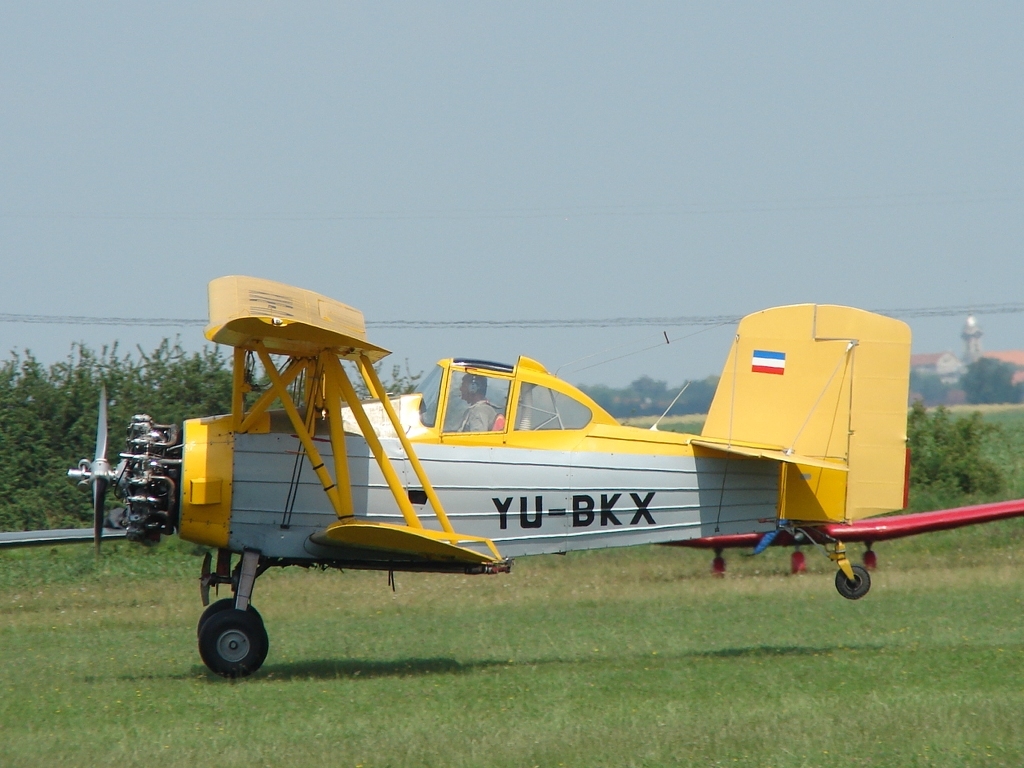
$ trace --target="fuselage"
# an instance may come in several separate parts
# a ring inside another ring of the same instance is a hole
[[[772,530],[775,525],[780,470],[774,462],[694,454],[690,436],[622,426],[582,392],[548,373],[533,361],[522,357],[515,367],[473,361],[442,360],[417,393],[393,400],[400,420],[456,532],[491,539],[505,557],[681,540],[719,534]],[[229,417],[186,422],[181,537],[234,551],[254,549],[269,557],[293,559],[357,559],[362,554],[316,544],[312,538],[338,519],[319,481],[302,460],[302,448],[288,421],[271,414],[246,434],[231,433]],[[356,423],[345,413],[345,441],[353,510],[357,519],[400,525],[404,518]],[[363,406],[425,529],[441,530],[438,520],[380,403]],[[485,429],[466,431],[467,413],[475,404],[463,383],[470,376],[488,390]],[[330,440],[317,436],[324,463],[332,464]],[[220,478],[220,489],[204,498],[194,490],[210,491],[209,477]]]

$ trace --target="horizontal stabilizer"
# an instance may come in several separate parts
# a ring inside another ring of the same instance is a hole
[[[314,543],[323,546],[339,546],[360,548],[421,558],[428,561],[459,563],[478,565],[498,562],[502,560],[490,540],[476,537],[382,523],[340,521],[309,537]],[[484,554],[459,545],[461,543],[484,543],[493,555]]]
[[[701,437],[703,438],[691,440],[691,445],[743,457],[772,460],[811,467],[845,472],[849,469],[840,461],[805,456],[779,449],[774,449],[737,445],[728,441]]]

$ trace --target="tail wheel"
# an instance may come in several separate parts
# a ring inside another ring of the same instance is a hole
[[[269,648],[269,641],[262,619],[255,610],[241,611],[229,606],[212,613],[199,627],[199,652],[204,662],[213,673],[230,678],[244,677],[258,670],[266,658]],[[211,608],[224,601],[219,601],[206,610]]]
[[[837,572],[835,582],[837,590],[842,597],[852,600],[857,600],[864,596],[869,591],[871,584],[870,576],[866,568],[860,565],[853,565],[852,569],[854,576],[853,580],[848,579],[841,569]]]

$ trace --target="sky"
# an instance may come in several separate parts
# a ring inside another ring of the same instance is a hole
[[[733,326],[509,327],[501,321],[738,316],[770,306],[802,302],[837,303],[878,310],[1024,303],[1024,46],[1024,3],[607,3],[532,3],[3,3],[0,12],[0,315],[205,319],[207,281],[225,274],[254,275],[314,290],[363,310],[371,338],[416,373],[442,357],[461,356],[512,362],[525,353],[574,383],[622,386],[643,374],[675,383],[720,372]],[[200,325],[149,327],[0,321],[0,357],[28,350],[45,363],[64,359],[75,342],[151,350],[166,335],[195,350],[204,343]],[[964,314],[910,319],[916,352],[959,351]],[[1024,312],[980,315],[986,349],[1024,348]],[[456,329],[373,327],[393,320],[498,322],[495,326]]]

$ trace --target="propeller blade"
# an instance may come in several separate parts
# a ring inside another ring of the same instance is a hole
[[[99,557],[100,553],[102,530],[104,519],[104,506],[105,494],[108,484],[106,478],[98,477],[93,477],[94,537],[94,543],[96,556]]]
[[[106,460],[107,444],[107,398],[105,384],[101,388],[97,429],[95,461]]]
[[[91,478],[93,493],[94,531],[94,543],[96,556],[99,557],[101,544],[102,530],[104,519],[104,503],[105,495],[108,485],[109,464],[106,458],[107,446],[107,397],[104,383],[101,387],[97,428],[96,453],[91,468]]]

